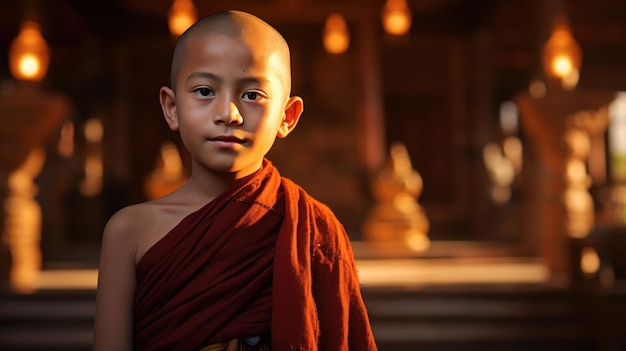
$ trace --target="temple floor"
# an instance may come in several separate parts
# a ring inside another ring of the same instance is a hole
[[[446,253],[452,252],[451,247],[457,247],[464,252],[453,252],[456,257],[440,253],[437,245],[425,256],[390,248],[374,250],[368,245],[355,242],[354,249],[364,297],[380,351],[430,350],[434,351],[469,350],[485,351],[496,350],[572,350],[599,351],[626,350],[626,337],[626,292],[620,289],[593,294],[573,290],[562,280],[553,278],[540,259],[526,257],[505,257],[494,252],[478,257],[472,251],[471,246],[448,243]],[[54,264],[41,271],[34,293],[18,293],[5,288],[0,293],[0,350],[45,350],[90,350],[97,274],[92,266]]]
[[[404,258],[402,259],[357,259],[357,266],[361,283],[364,288],[377,287],[399,288],[442,285],[450,286],[461,285],[500,284],[550,284],[550,274],[546,267],[538,259],[520,258],[471,259],[454,258],[436,259],[418,259]],[[97,269],[45,269],[41,271],[36,287],[37,290],[92,289],[96,290],[97,282]]]

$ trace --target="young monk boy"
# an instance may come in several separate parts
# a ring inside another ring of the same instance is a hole
[[[192,158],[191,177],[181,188],[160,199],[125,207],[111,218],[104,230],[97,297],[94,343],[95,351],[156,350],[301,350],[306,351],[377,350],[360,290],[354,259],[348,236],[329,208],[314,199],[293,182],[282,177],[266,156],[277,137],[284,138],[294,129],[303,110],[303,99],[290,95],[290,53],[285,40],[274,28],[252,14],[236,11],[224,11],[201,19],[179,38],[174,51],[171,72],[171,87],[161,87],[160,101],[165,119],[171,129],[179,133]]]

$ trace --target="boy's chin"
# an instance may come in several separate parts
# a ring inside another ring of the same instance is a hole
[[[256,172],[262,168],[262,159],[261,161],[249,163],[239,162],[233,162],[228,164],[212,165],[209,169],[214,172],[223,174],[225,176],[231,177],[234,179],[238,179],[243,178],[247,176]]]

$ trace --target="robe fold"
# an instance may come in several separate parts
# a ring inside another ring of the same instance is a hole
[[[270,334],[272,351],[306,351],[377,350],[360,290],[359,283],[349,239],[343,227],[328,207],[314,199],[295,183],[282,177],[270,161],[265,159],[262,168],[184,219],[163,238],[147,251],[136,266],[137,283],[134,304],[135,350],[198,350],[204,346],[238,337]]]

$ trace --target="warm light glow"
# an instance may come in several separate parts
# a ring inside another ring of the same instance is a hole
[[[184,176],[183,171],[183,165],[181,157],[176,146],[171,142],[165,142],[161,148],[162,168],[161,170],[163,178],[167,181],[178,181]]]
[[[564,55],[560,55],[552,59],[552,65],[551,69],[557,76],[561,77],[565,77],[572,71],[573,67],[571,60],[568,56]]]
[[[41,208],[36,199],[38,189],[34,180],[40,172],[45,162],[45,151],[41,148],[33,148],[21,166],[10,174],[7,181],[8,189],[8,195],[2,204],[6,212],[3,242],[9,249],[11,259],[10,282],[12,287],[23,292],[32,292],[35,286],[41,266],[41,253],[39,245],[41,233]]]
[[[418,252],[425,252],[430,246],[430,241],[425,233],[420,232],[416,231],[407,236],[406,239],[407,246],[412,250]]]
[[[566,143],[570,150],[572,156],[576,159],[583,160],[587,158],[590,152],[591,148],[591,142],[589,136],[587,132],[581,129],[573,128],[566,131],[564,137]]]
[[[388,34],[397,35],[404,35],[410,30],[412,18],[411,12],[405,0],[387,0],[382,10],[382,21],[384,29]]]
[[[84,133],[85,137],[89,142],[96,143],[101,141],[103,136],[103,128],[102,121],[96,118],[92,118],[87,121],[84,128]]]
[[[579,79],[579,74],[578,70],[574,69],[573,69],[566,76],[565,75],[561,81],[561,85],[564,89],[568,90],[572,90],[573,89],[577,86]]]
[[[96,154],[97,155],[89,155],[86,157],[84,170],[85,178],[80,182],[79,187],[81,194],[88,196],[94,196],[100,193],[102,189],[102,180],[103,168],[101,156]]]
[[[586,169],[585,165],[582,160],[572,159],[566,163],[566,177],[569,182],[583,183],[587,177]]]
[[[551,281],[551,273],[545,263],[533,259],[503,258],[464,259],[459,257],[449,258],[442,257],[437,259],[403,259],[399,258],[385,259],[357,259],[356,264],[361,285],[368,287],[409,287],[471,285],[476,286],[487,284],[545,284]],[[405,304],[400,303],[398,308],[406,308]]]
[[[11,72],[16,80],[35,81],[41,81],[44,77],[47,71],[50,54],[48,46],[41,34],[39,24],[33,21],[25,21],[22,25],[19,35],[15,38],[10,47],[9,56],[10,66]]]
[[[542,81],[538,80],[533,80],[529,86],[529,95],[536,99],[540,99],[544,97],[546,94],[546,87],[545,85]]]
[[[144,190],[148,199],[154,199],[162,197],[177,189],[185,183],[188,178],[184,172],[183,161],[176,145],[170,141],[166,141],[161,146],[159,157],[153,170],[148,175],[144,184]]]
[[[515,178],[515,167],[512,161],[503,154],[503,151],[499,145],[493,141],[485,145],[483,149],[483,161],[485,165],[492,184],[490,195],[493,201],[499,204],[505,203],[510,199],[511,193],[511,185]]]
[[[36,282],[36,289],[43,290],[66,290],[70,289],[89,290],[93,290],[97,289],[98,269],[80,269],[70,268],[68,269],[46,269],[41,271]]]
[[[506,158],[510,160],[516,174],[520,173],[522,168],[523,158],[523,146],[521,141],[518,137],[510,136],[503,140],[502,149],[504,154]]]
[[[35,56],[31,54],[27,54],[20,59],[19,68],[22,73],[26,76],[31,77],[35,76],[39,71],[41,67],[38,60]]]
[[[85,171],[86,177],[91,179],[95,179],[101,176],[103,169],[101,159],[97,157],[88,157],[86,161]],[[93,184],[94,184],[98,183],[94,181]],[[94,194],[96,193],[98,192],[94,192]]]
[[[328,52],[334,54],[339,54],[343,53],[348,49],[350,41],[350,34],[344,17],[340,14],[336,13],[331,13],[328,17],[325,24],[323,39],[324,48]]]
[[[171,34],[177,37],[179,36],[195,22],[198,18],[196,9],[192,0],[174,0],[168,14],[168,23]]]
[[[600,268],[600,259],[595,249],[590,247],[586,247],[582,250],[581,254],[580,269],[586,274],[594,274],[598,272]]]
[[[571,237],[581,238],[587,236],[594,224],[594,206],[593,199],[588,190],[591,183],[591,178],[587,172],[587,162],[589,155],[591,145],[589,136],[586,130],[575,128],[571,128],[565,131],[564,141],[568,149],[568,156],[565,163],[565,169],[564,180],[566,185],[563,197],[566,213],[566,227],[568,235]]]
[[[608,149],[610,166],[611,177],[614,182],[622,183],[626,182],[626,100],[626,92],[618,92],[615,99],[610,103],[609,108],[608,145]]]
[[[103,169],[102,150],[101,152],[103,135],[104,133],[102,121],[97,118],[91,118],[85,123],[84,132],[85,139],[87,140],[85,165],[84,166],[84,171],[85,177],[81,182],[79,186],[81,193],[86,196],[95,196],[101,192],[103,183]]]
[[[71,157],[74,152],[74,125],[72,121],[68,121],[63,124],[60,132],[60,136],[57,148],[59,154],[64,157]]]
[[[564,16],[560,16],[555,19],[553,31],[550,37],[543,47],[543,61],[545,73],[548,77],[560,80],[567,80],[563,87],[567,89],[573,89],[576,85],[578,81],[578,72],[580,71],[581,59],[581,49],[571,34],[567,20]]]

